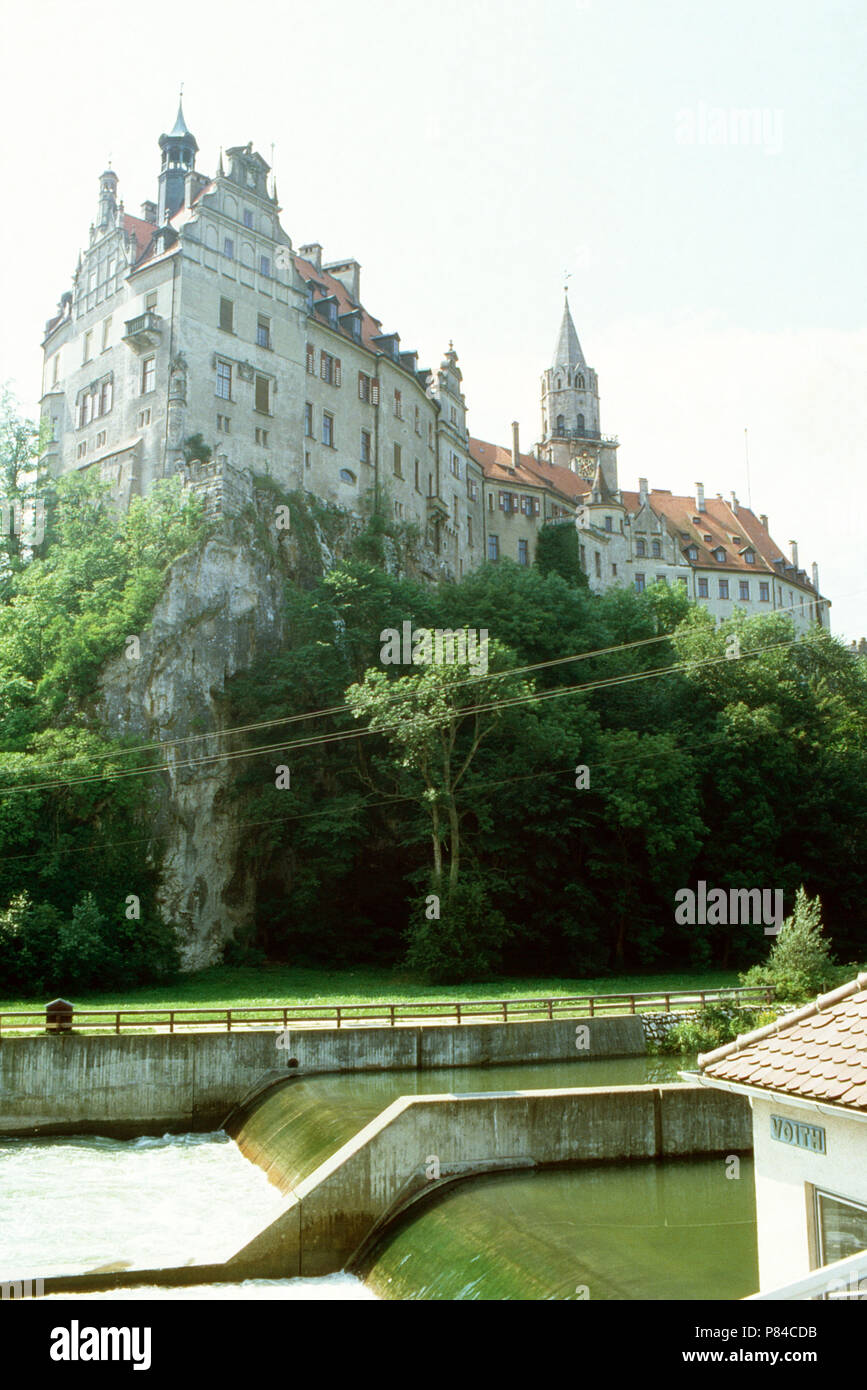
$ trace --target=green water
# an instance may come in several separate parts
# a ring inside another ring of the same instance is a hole
[[[677,1082],[679,1068],[694,1065],[694,1058],[639,1057],[505,1066],[328,1074],[302,1079],[289,1079],[246,1107],[238,1107],[226,1127],[246,1157],[264,1169],[270,1180],[284,1192],[293,1188],[401,1095],[504,1091]]]
[[[602,1165],[482,1177],[462,1182],[406,1216],[355,1271],[379,1297],[398,1300],[737,1300],[757,1290],[758,1274],[752,1160],[741,1158],[739,1178],[727,1178],[724,1158],[703,1158]]]

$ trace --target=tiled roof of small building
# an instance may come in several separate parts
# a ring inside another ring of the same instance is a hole
[[[867,973],[861,973],[851,982],[770,1025],[739,1037],[735,1042],[698,1057],[699,1072],[710,1081],[730,1082],[773,1093],[842,1106],[867,1113]]]

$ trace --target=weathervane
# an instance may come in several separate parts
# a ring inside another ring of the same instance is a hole
[[[568,279],[572,278],[572,274],[568,270],[564,269],[564,293],[568,298]]]

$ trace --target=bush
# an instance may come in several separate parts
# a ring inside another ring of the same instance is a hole
[[[688,1019],[678,1022],[666,1035],[663,1041],[653,1046],[648,1046],[648,1051],[664,1054],[687,1053],[707,1053],[736,1039],[739,1034],[745,1033],[771,1020],[772,1016],[739,1009],[733,1006],[715,1004],[705,1006]]]
[[[409,944],[406,960],[407,967],[422,974],[433,983],[455,983],[486,978],[498,973],[502,967],[502,949],[513,933],[503,913],[491,906],[487,886],[480,877],[463,879],[452,893],[439,919],[428,920],[425,914],[427,899],[416,900],[413,906],[414,921],[406,933]]]
[[[171,979],[181,968],[174,930],[158,918],[133,921],[121,914],[118,920],[101,908],[94,894],[87,892],[73,908],[69,920],[51,903],[32,903],[25,892],[16,896],[5,911],[0,911],[0,988],[36,995],[61,992],[124,988]]]
[[[801,1002],[827,990],[835,984],[838,971],[829,947],[822,934],[821,907],[819,898],[809,899],[803,885],[797,891],[793,914],[784,921],[765,964],[756,965],[739,977],[743,985],[773,985],[778,999],[782,1001]]]

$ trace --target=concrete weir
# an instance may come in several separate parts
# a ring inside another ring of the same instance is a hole
[[[313,1075],[327,1072],[413,1070],[620,1057],[643,1055],[647,1049],[640,1016],[455,1025],[293,1029],[283,1036],[278,1050],[276,1030],[248,1030],[226,1033],[88,1035],[74,1033],[0,1038],[0,1137],[93,1133],[122,1137],[170,1131],[204,1131],[217,1128],[243,1095],[266,1075]],[[587,1046],[576,1051],[577,1026],[588,1029]]]

